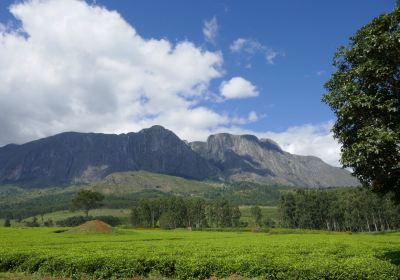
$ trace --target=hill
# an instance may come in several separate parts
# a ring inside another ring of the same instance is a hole
[[[93,190],[101,192],[106,195],[111,194],[115,195],[129,193],[136,193],[146,191],[158,191],[168,193],[194,195],[221,188],[221,184],[185,179],[180,177],[154,173],[143,171],[137,171],[135,172],[124,172],[114,173],[109,175],[100,181],[90,185]]]
[[[26,189],[9,186],[0,193],[0,218],[11,216],[15,218],[24,218],[58,211],[69,210],[71,205],[71,201],[74,194],[81,189],[91,189],[105,194],[104,207],[116,209],[130,208],[138,203],[142,199],[151,199],[174,195],[196,197],[201,197],[208,200],[227,199],[236,205],[276,205],[280,197],[280,192],[288,187],[263,185],[250,182],[220,183],[213,183],[186,179],[178,177],[141,171],[134,171],[132,172],[123,172],[111,174],[102,180],[95,183],[82,185],[73,185],[61,188],[37,189]],[[51,218],[55,221],[54,217],[47,217],[45,214],[45,219]]]

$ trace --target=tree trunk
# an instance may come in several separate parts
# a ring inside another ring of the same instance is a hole
[[[370,230],[371,232],[370,227],[369,221],[367,216],[366,218],[367,224],[367,228],[370,233]]]
[[[375,231],[378,231],[378,229],[375,218],[374,214],[372,214],[373,222],[375,229]]]

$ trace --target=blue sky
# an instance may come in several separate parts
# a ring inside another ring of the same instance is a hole
[[[107,0],[87,1],[86,9],[74,8],[75,0],[14,1],[2,0],[0,4],[0,30],[3,34],[1,64],[11,63],[16,70],[3,78],[10,83],[0,87],[0,100],[6,105],[0,125],[7,134],[0,139],[0,145],[15,142],[19,143],[67,130],[119,133],[137,130],[159,122],[183,138],[191,140],[204,140],[208,134],[224,131],[235,133],[253,133],[259,136],[272,138],[290,152],[320,156],[327,162],[337,165],[338,147],[329,131],[334,116],[328,107],[319,100],[324,92],[323,85],[334,70],[331,65],[333,54],[340,45],[347,44],[349,38],[358,29],[380,14],[391,11],[395,4],[395,0],[311,1],[214,1],[152,1]],[[127,35],[130,30],[135,30],[137,37],[144,41],[151,55],[140,46],[138,56],[112,72],[111,76],[125,66],[128,71],[111,78],[98,71],[83,81],[73,78],[62,82],[58,75],[78,69],[93,69],[84,54],[96,61],[113,58],[116,63],[121,55],[130,55],[136,41],[123,40],[125,31]],[[60,18],[65,14],[52,18],[58,9],[68,15],[76,12],[73,24],[77,25],[74,32],[79,33],[82,29],[82,36],[71,37]],[[137,88],[131,85],[141,74],[129,76],[129,69],[147,67],[145,73],[151,72],[154,64],[154,80],[143,82]],[[163,42],[168,42],[172,51],[183,42],[189,43],[184,52],[158,58],[157,49],[164,47]],[[153,87],[156,81],[170,81],[171,96],[160,97],[163,86]],[[193,64],[199,71],[185,72],[184,66],[192,64],[190,55],[195,51],[202,53]],[[108,21],[113,10],[128,27],[115,27],[114,21]],[[129,92],[138,97],[139,90],[141,103],[133,102],[128,108],[117,104],[130,102]],[[30,99],[39,108],[30,110],[18,101]],[[91,46],[86,41],[84,32],[93,36],[92,41],[101,42]],[[70,55],[74,58],[68,65],[59,61]],[[24,37],[33,39],[13,45],[15,40]],[[172,112],[160,105],[174,99],[170,105]],[[96,8],[103,11],[102,16],[95,17]],[[10,12],[9,6],[16,3],[18,8]],[[97,87],[87,83],[90,78],[94,80]],[[106,32],[121,34],[118,38]],[[31,69],[28,75],[22,69]],[[178,71],[171,74],[168,69]],[[186,78],[188,84],[181,85]],[[115,47],[108,42],[115,41]],[[214,56],[208,58],[205,52]],[[174,115],[178,109],[183,112]]]

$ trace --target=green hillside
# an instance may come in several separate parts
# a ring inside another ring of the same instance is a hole
[[[154,190],[167,193],[182,194],[186,194],[194,195],[221,188],[221,184],[197,181],[178,177],[143,171],[136,171],[132,172],[122,172],[110,174],[102,180],[91,185],[91,189],[101,192],[106,195],[114,194],[115,195],[129,193],[135,193]]]
[[[207,200],[214,200],[225,199],[230,201],[235,205],[252,205],[275,206],[280,198],[281,192],[286,187],[262,185],[248,182],[232,183],[220,183],[191,180],[179,177],[153,173],[142,171],[135,171],[133,172],[121,172],[112,174],[95,183],[83,185],[75,185],[64,187],[45,189],[32,189],[28,190],[12,186],[0,186],[0,218],[10,217],[14,219],[22,219],[46,213],[69,210],[71,206],[71,202],[72,198],[77,191],[81,189],[91,189],[105,194],[104,208],[115,209],[123,209],[130,208],[138,204],[141,199],[154,199],[171,195],[180,196],[201,197]]]

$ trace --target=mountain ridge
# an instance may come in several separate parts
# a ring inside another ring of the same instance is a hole
[[[197,141],[189,143],[182,140],[170,130],[158,125],[140,131],[120,134],[66,132],[19,145],[15,144],[10,144],[0,148],[0,185],[10,184],[40,187],[67,185],[73,183],[88,183],[97,181],[104,178],[111,173],[129,171],[137,171],[141,170],[197,180],[232,181],[248,181],[284,184],[292,186],[321,187],[349,185],[358,185],[358,181],[350,175],[348,171],[330,166],[318,158],[310,156],[299,156],[291,154],[282,150],[277,143],[269,139],[259,139],[253,135],[234,135],[226,133],[222,133],[209,136],[206,142]]]
[[[292,186],[330,187],[331,186],[342,186],[346,185],[351,186],[359,185],[358,181],[354,178],[350,177],[350,173],[346,170],[328,165],[319,158],[314,156],[308,156],[294,155],[284,151],[274,141],[267,139],[259,139],[255,136],[251,135],[235,135],[224,133],[210,135],[206,142],[191,142],[191,148],[216,165],[217,165],[225,177],[234,181],[247,180],[266,183],[275,183]]]

